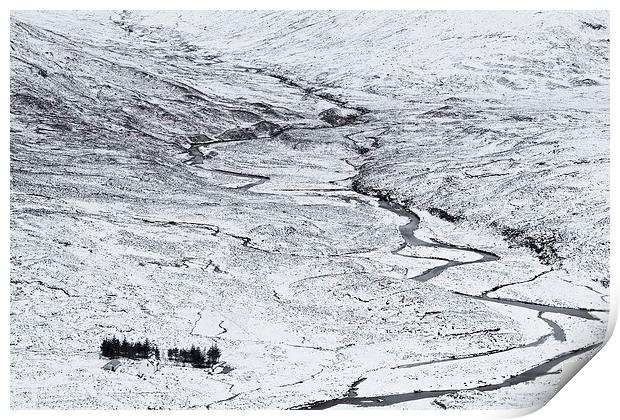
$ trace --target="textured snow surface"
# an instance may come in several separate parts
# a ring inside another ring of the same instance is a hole
[[[568,363],[585,362],[601,344],[607,328],[609,267],[609,16],[600,12],[17,12],[11,16],[11,403],[13,408],[522,408],[539,406],[553,396]],[[134,361],[115,372],[101,370],[100,340],[113,334],[134,340],[148,338],[163,348],[218,343],[225,364],[213,372],[163,362],[155,373]]]

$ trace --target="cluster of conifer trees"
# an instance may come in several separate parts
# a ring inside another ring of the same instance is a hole
[[[121,341],[114,336],[111,338],[105,338],[101,344],[100,348],[102,356],[109,358],[117,358],[122,357],[132,359],[145,359],[153,356],[158,360],[160,357],[160,350],[156,345],[152,345],[147,338],[144,342],[138,341],[134,342],[130,342],[125,338]]]
[[[114,336],[111,338],[106,338],[101,342],[100,350],[103,357],[115,359],[118,358],[141,359],[146,359],[152,357],[160,360],[160,351],[158,346],[154,345],[147,339],[143,342],[139,341],[131,342],[124,337],[122,341]],[[192,345],[189,349],[181,348],[172,348],[167,351],[168,360],[180,363],[184,365],[189,363],[192,367],[199,368],[206,368],[215,365],[220,360],[221,352],[215,343],[207,350]]]
[[[218,362],[221,355],[219,348],[214,344],[206,351],[193,345],[189,349],[177,348],[168,349],[168,360],[178,362],[184,364],[191,364],[192,367],[201,368],[211,367]]]

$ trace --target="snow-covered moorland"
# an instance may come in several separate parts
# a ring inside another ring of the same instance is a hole
[[[11,405],[15,408],[521,408],[537,406],[550,399],[570,364],[586,361],[600,346],[607,328],[609,269],[609,19],[607,13],[574,12],[14,12],[11,20]],[[158,370],[148,371],[131,361],[118,371],[103,370],[98,345],[110,335],[154,342],[160,349],[218,344],[222,366],[199,370],[162,360]]]

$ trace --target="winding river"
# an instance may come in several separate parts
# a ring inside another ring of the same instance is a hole
[[[543,317],[544,312],[551,312],[591,320],[599,320],[591,314],[592,310],[558,307],[499,298],[492,298],[485,295],[476,296],[453,292],[462,296],[483,301],[507,305],[517,306],[537,312],[537,317],[545,321],[552,328],[552,333],[542,337],[534,342],[499,350],[492,350],[484,353],[433,361],[416,363],[396,366],[395,369],[406,369],[429,364],[476,358],[522,348],[534,347],[544,344],[550,336],[559,341],[565,341],[565,332],[558,324]],[[492,253],[464,246],[424,241],[415,236],[415,231],[419,228],[420,219],[418,215],[398,204],[390,202],[384,199],[379,199],[380,207],[402,217],[406,217],[410,220],[398,228],[407,245],[413,247],[417,246],[473,252],[479,255],[479,259],[465,262],[453,260],[449,260],[444,264],[429,270],[410,279],[416,281],[427,281],[439,275],[448,268],[468,264],[497,261],[500,257]],[[462,390],[463,389],[450,389],[412,392],[368,397],[358,396],[356,391],[357,386],[366,379],[361,378],[354,382],[345,396],[341,398],[314,402],[295,407],[293,409],[325,409],[340,405],[354,405],[360,407],[371,407],[386,406],[418,400],[437,397]],[[530,381],[551,374],[550,370],[559,364],[573,357],[599,349],[602,343],[598,343],[560,354],[532,368],[510,377],[497,384],[490,384],[467,389],[481,391],[492,391]],[[392,252],[400,252],[405,247],[401,247]]]
[[[412,281],[426,282],[440,275],[450,268],[466,265],[499,261],[500,257],[490,252],[465,246],[440,242],[436,240],[429,241],[418,238],[415,234],[419,227],[420,217],[414,212],[397,203],[383,197],[375,197],[354,189],[353,184],[340,191],[350,191],[354,196],[350,200],[362,205],[370,205],[374,199],[380,208],[403,218],[407,218],[407,222],[397,227],[405,243],[391,252],[402,257],[419,258],[399,253],[407,247],[424,247],[474,253],[478,258],[466,261],[462,261],[444,258],[427,258],[441,260],[446,262],[408,279]],[[540,346],[552,338],[560,342],[566,340],[565,332],[558,324],[544,317],[544,313],[555,313],[590,320],[599,320],[591,313],[598,311],[589,309],[561,307],[487,296],[490,291],[479,295],[470,295],[458,292],[452,292],[471,299],[498,304],[515,306],[536,312],[537,317],[548,324],[552,332],[533,342],[507,348],[440,360],[407,364],[396,366],[391,369],[406,369],[429,364],[476,358],[517,349]],[[334,399],[313,402],[294,407],[292,409],[325,409],[340,405],[354,405],[360,407],[369,407],[386,406],[418,400],[437,397],[458,391],[463,389],[448,389],[408,392],[397,394],[364,397],[357,395],[357,386],[366,379],[362,377],[355,381],[343,397]],[[550,374],[551,369],[571,358],[600,348],[603,343],[596,343],[582,348],[562,353],[531,368],[510,377],[499,383],[484,385],[467,389],[481,391],[492,391],[526,382]],[[245,191],[269,181],[269,176],[246,173],[220,169],[206,169],[215,172],[251,179],[253,181],[233,189]],[[217,140],[212,142],[191,144],[186,151],[191,158],[186,162],[195,165],[201,165],[206,158],[199,148],[230,142],[226,140]],[[359,175],[358,168],[345,161],[357,170],[353,175],[330,183],[352,180]],[[334,105],[345,108],[355,109],[338,100]],[[316,129],[316,127],[297,127],[297,129]],[[239,143],[253,140],[232,140]],[[259,194],[272,194],[265,192],[253,192]],[[327,193],[334,190],[318,190]],[[495,291],[504,286],[500,286],[491,291]]]

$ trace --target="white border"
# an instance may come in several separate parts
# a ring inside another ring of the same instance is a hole
[[[530,10],[611,10],[613,2],[609,0],[590,0],[586,2],[580,2],[573,0],[556,0],[538,1],[530,0],[497,2],[492,0],[470,0],[466,2],[460,2],[453,0],[434,0],[430,2],[414,2],[402,0],[384,0],[377,2],[358,0],[298,0],[294,1],[278,0],[262,0],[258,1],[242,0],[213,0],[208,2],[193,0],[179,0],[172,2],[168,2],[153,0],[129,0],[125,1],[113,0],[87,3],[75,0],[54,1],[36,0],[29,0],[13,1],[9,0],[9,10],[45,9],[59,9],[121,10],[126,9],[161,10],[215,10],[219,9],[232,10],[248,10],[271,9],[296,10],[301,9],[332,10],[403,10],[407,9],[414,10]]]
[[[413,2],[389,0],[379,2],[344,0],[302,0],[293,2],[280,0],[245,1],[237,0],[203,2],[180,0],[172,2],[127,0],[86,3],[79,1],[23,1],[9,1],[2,21],[6,41],[9,37],[9,10],[46,9],[144,9],[148,10],[255,9],[326,9],[335,10],[358,9],[382,10],[390,9],[531,10],[567,9],[610,10],[612,55],[611,60],[611,98],[616,98],[615,82],[617,74],[615,64],[614,46],[616,41],[614,26],[615,8],[611,1],[590,0],[586,2],[568,1],[539,1],[523,0],[516,2],[505,2],[472,0],[464,2],[437,0],[430,2]],[[617,356],[620,352],[620,342],[616,334],[582,371],[573,379],[543,408],[527,417],[533,419],[556,418],[571,419],[598,418],[612,418],[616,411],[617,388],[620,370]],[[0,160],[3,205],[0,209],[0,214],[4,222],[1,227],[0,251],[6,291],[3,302],[5,321],[2,325],[4,346],[4,362],[0,363],[0,371],[5,378],[1,404],[12,418],[84,418],[102,419],[110,415],[104,411],[9,411],[9,313],[10,309],[9,260],[9,163],[10,159],[9,140],[9,45],[7,41],[4,67],[5,93],[2,110],[4,116],[5,152]],[[257,418],[265,416],[276,419],[305,416],[318,416],[330,418],[373,418],[377,413],[373,409],[306,413],[277,411],[197,411],[168,412],[116,411],[113,416],[123,419],[137,416],[199,418],[206,416],[217,418]],[[616,228],[617,200],[614,194],[620,174],[612,163],[617,162],[617,149],[611,141],[610,195],[611,205],[611,274],[612,313],[609,326],[615,325],[618,308],[618,292],[617,279],[619,254],[616,250],[618,232]],[[466,411],[406,411],[384,410],[380,416],[423,419],[438,418],[450,418],[469,419],[510,417],[528,412]],[[618,122],[611,119],[611,138],[618,132]],[[616,102],[611,99],[611,115],[616,115]]]

